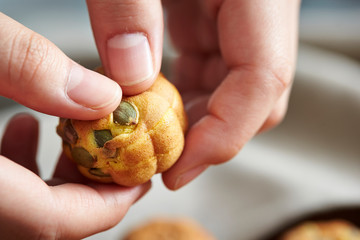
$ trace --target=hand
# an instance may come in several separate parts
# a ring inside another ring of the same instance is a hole
[[[99,118],[113,111],[118,105],[121,99],[122,90],[127,95],[141,93],[150,87],[156,78],[160,70],[162,51],[163,26],[162,11],[160,1],[88,0],[87,4],[94,34],[100,57],[106,73],[106,77],[84,68],[70,59],[53,44],[48,40],[5,15],[0,12],[0,21],[1,25],[0,34],[0,95],[13,99],[22,104],[38,111],[57,116],[87,120]]]
[[[202,172],[209,166],[219,164],[227,161],[234,157],[251,138],[258,133],[274,127],[282,120],[285,114],[294,71],[297,48],[297,26],[299,6],[299,1],[278,0],[274,1],[252,0],[186,0],[178,1],[166,0],[169,30],[174,44],[180,54],[175,66],[175,82],[184,95],[191,126],[187,136],[185,149],[182,156],[174,166],[163,175],[164,182],[171,189],[177,189],[188,183]]]
[[[7,239],[79,239],[110,228],[120,221],[130,206],[150,188],[150,183],[132,188],[124,188],[113,185],[91,184],[81,176],[70,161],[61,156],[52,179],[45,183],[38,175],[38,170],[36,162],[37,130],[37,121],[28,115],[18,115],[10,123],[5,133],[2,141],[0,161],[1,168],[0,177],[0,235]],[[48,40],[5,15],[0,12],[0,95],[10,98],[24,105],[41,112],[62,117],[89,120],[99,118],[113,111],[118,105],[121,99],[122,92],[119,84],[104,76],[84,68],[70,59]],[[148,79],[138,75],[119,76],[109,68],[110,61],[104,60],[105,70],[118,82],[125,85],[124,89],[125,93],[134,93],[143,91],[152,84],[161,64],[153,64],[151,69],[147,65]],[[109,12],[99,11],[98,15],[90,17],[93,22],[100,23]],[[121,50],[117,51],[118,39],[112,41],[111,48],[109,54],[118,52],[125,53]],[[94,28],[94,35],[101,39],[102,35],[108,32]],[[107,17],[109,30],[112,24],[116,27],[118,23]],[[89,9],[96,11],[93,6],[89,2]],[[115,55],[115,64],[122,64],[117,59]],[[103,50],[100,46],[100,55],[104,56]],[[128,45],[128,41],[119,40]],[[111,13],[116,13],[116,7]],[[158,41],[159,47],[163,43]],[[131,42],[138,37],[134,36]],[[138,66],[132,65],[135,70]],[[113,14],[114,19],[118,16]],[[156,55],[161,56],[161,52]]]
[[[16,116],[10,121],[2,140],[0,162],[0,234],[3,239],[81,239],[114,226],[121,220],[131,205],[145,193],[151,187],[149,183],[132,188],[128,188],[112,185],[89,183],[77,170],[74,164],[62,155],[55,170],[53,178],[46,183],[40,178],[36,161],[36,154],[38,134],[38,122],[29,115],[21,114]]]

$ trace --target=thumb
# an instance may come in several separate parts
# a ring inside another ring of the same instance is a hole
[[[97,46],[105,71],[106,75],[118,82],[122,88],[125,94],[130,95],[141,93],[151,86],[159,72],[161,63],[163,30],[163,21],[161,4],[161,0],[152,0],[154,1],[142,0],[135,1],[127,0],[87,0],[88,9]]]
[[[70,59],[53,44],[48,40],[5,15],[0,12],[0,95],[10,98],[28,107],[41,112],[62,117],[83,119],[83,120],[99,118],[107,114],[115,109],[121,100],[121,89],[115,82],[106,77],[85,68],[76,63]]]

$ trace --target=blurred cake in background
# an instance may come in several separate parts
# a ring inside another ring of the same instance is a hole
[[[360,240],[360,230],[356,226],[349,222],[344,220],[329,220],[327,221],[313,221],[305,222],[291,229],[282,236],[279,240]]]
[[[122,240],[215,240],[211,233],[207,231],[204,227],[194,220],[189,218],[179,218],[159,217],[150,220],[132,229]]]

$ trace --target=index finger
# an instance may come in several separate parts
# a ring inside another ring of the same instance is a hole
[[[88,9],[96,43],[106,75],[119,83],[125,95],[131,95],[140,93],[148,89],[154,82],[160,70],[162,51],[163,25],[162,8],[160,0],[152,1],[140,0],[136,1],[122,0],[87,0]]]
[[[297,44],[297,24],[299,1],[278,0],[274,2],[259,0],[248,1],[244,0],[225,0],[223,1],[203,1],[209,11],[216,12],[215,17],[217,21],[220,50],[229,71],[224,80],[210,98],[208,105],[208,114],[204,117],[191,128],[186,139],[186,146],[182,156],[173,168],[163,175],[164,182],[171,189],[176,189],[184,185],[193,179],[210,165],[222,163],[234,157],[244,145],[248,141],[253,137],[266,119],[275,104],[284,91],[289,87],[293,76]]]

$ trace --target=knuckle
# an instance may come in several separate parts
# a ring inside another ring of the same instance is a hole
[[[227,118],[223,118],[221,114],[220,115],[214,112],[211,112],[211,118],[207,118],[210,122],[208,124],[212,126],[210,130],[208,127],[204,128],[206,133],[205,134],[204,139],[208,138],[210,142],[206,144],[207,146],[207,151],[211,153],[209,157],[209,163],[216,165],[224,163],[230,160],[236,156],[240,151],[243,147],[246,141],[246,137],[248,134],[245,129],[233,125]]]
[[[235,157],[240,151],[243,148],[244,144],[244,139],[243,139],[237,135],[229,135],[226,140],[220,143],[218,141],[214,144],[212,154],[213,152],[213,160],[211,163],[215,165],[221,164],[227,162]],[[235,130],[230,130],[233,131]]]
[[[274,109],[270,115],[269,116],[267,120],[266,119],[267,124],[269,127],[270,128],[274,127],[278,125],[284,120],[285,116],[285,111],[278,109]]]
[[[11,56],[9,60],[9,74],[11,83],[17,87],[24,86],[24,82],[26,83],[31,82],[35,79],[38,72],[41,68],[48,54],[49,46],[48,42],[44,38],[37,34],[32,32],[32,33],[24,35],[25,34],[20,34],[16,36],[11,47]]]
[[[46,228],[42,229],[34,239],[43,240],[50,240],[61,239],[60,234],[58,234],[57,230],[53,228],[51,227],[53,226],[46,226]]]
[[[217,163],[224,163],[230,160],[236,156],[239,152],[241,148],[242,148],[238,142],[236,142],[232,144],[231,143],[224,146],[223,154],[221,158],[221,161]]]
[[[241,69],[251,73],[255,77],[253,77],[252,81],[256,81],[258,87],[264,91],[264,95],[268,96],[269,95],[280,97],[291,85],[292,80],[294,72],[294,68],[293,64],[289,61],[285,61],[278,60],[277,62],[266,66],[260,66],[256,64],[245,64],[241,65]]]
[[[286,93],[280,100],[275,107],[271,112],[265,121],[263,125],[259,131],[260,132],[271,129],[279,125],[285,118],[287,111],[287,106],[288,96]]]
[[[276,84],[280,94],[286,90],[291,84],[293,76],[293,71],[294,73],[293,67],[294,69],[293,64],[292,64],[288,61],[283,61],[282,63],[278,63],[277,66],[270,68],[270,72],[273,77],[273,79]]]
[[[23,59],[22,66],[20,71],[21,75],[30,80],[35,78],[36,74],[41,66],[42,66],[45,60],[48,53],[48,46],[47,42],[43,38],[38,35],[34,33],[29,39],[24,52],[25,55]]]

